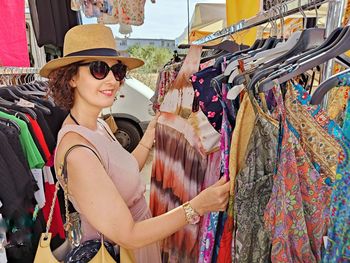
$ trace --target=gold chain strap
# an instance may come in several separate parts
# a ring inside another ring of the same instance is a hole
[[[66,221],[64,225],[64,228],[67,233],[72,225],[69,219],[68,202],[68,186],[67,182],[65,182],[64,189],[65,212]]]
[[[45,235],[47,239],[48,235],[51,225],[53,216],[53,215],[55,203],[57,198],[57,194],[60,187],[58,180],[55,185],[55,190],[54,195],[51,206],[48,220],[46,228],[46,230]]]
[[[55,190],[54,195],[50,209],[49,215],[47,223],[45,235],[46,235],[47,238],[52,222],[55,204],[57,199],[57,194],[60,188],[60,185],[58,180],[55,185]],[[68,188],[67,183],[65,183],[64,188],[65,210],[65,215],[66,221],[64,225],[64,228],[66,232],[68,232],[71,226],[70,220],[69,219],[68,200]],[[62,178],[62,165],[59,169],[58,176],[60,178]]]
[[[69,232],[72,226],[72,223],[70,222],[68,206],[68,180],[66,175],[62,176],[63,171],[66,166],[66,158],[68,154],[73,148],[81,146],[87,148],[88,148],[93,151],[93,152],[102,164],[100,157],[91,148],[86,146],[87,145],[73,145],[66,153],[63,163],[59,168],[59,170],[57,174],[57,178],[63,178],[65,182],[64,183],[63,191],[64,189],[65,212],[65,215],[66,221],[64,225],[65,232]],[[49,217],[46,228],[45,236],[48,237],[48,235],[51,225],[53,217],[54,208],[57,197],[57,194],[60,187],[59,181],[57,181],[55,185],[55,191],[50,210]]]

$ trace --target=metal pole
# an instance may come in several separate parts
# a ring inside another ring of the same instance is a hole
[[[187,23],[188,21],[187,25],[188,23],[187,29],[188,33],[187,31],[188,35],[188,44],[190,44],[190,20],[189,16],[190,18],[189,4],[189,0],[187,0]]]
[[[331,0],[329,2],[326,25],[326,37],[328,37],[333,30],[338,27],[341,26],[342,19],[342,15],[344,10],[345,4],[345,0]],[[322,80],[325,80],[332,76],[333,70],[334,61],[330,60],[324,64],[323,69]],[[328,94],[326,94],[323,100],[322,105],[323,108],[326,109],[328,104]]]

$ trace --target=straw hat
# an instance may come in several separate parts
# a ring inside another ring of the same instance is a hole
[[[40,75],[47,78],[51,72],[55,69],[69,65],[76,62],[89,60],[114,59],[119,60],[127,66],[129,70],[142,66],[145,63],[139,59],[120,56],[119,52],[116,49],[116,43],[111,29],[110,28],[100,24],[91,24],[87,25],[79,25],[74,27],[67,32],[64,40],[63,57],[49,61],[40,71]]]

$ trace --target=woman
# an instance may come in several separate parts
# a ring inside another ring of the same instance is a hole
[[[139,144],[131,154],[122,148],[106,124],[98,119],[101,109],[112,106],[116,94],[125,77],[126,71],[141,66],[143,61],[133,58],[120,57],[115,49],[115,42],[111,29],[102,25],[83,25],[72,28],[66,35],[64,45],[64,57],[51,61],[44,66],[40,72],[42,76],[49,78],[49,90],[58,105],[70,110],[70,114],[66,117],[58,136],[55,160],[56,173],[63,162],[65,154],[71,149],[67,157],[69,198],[80,215],[83,235],[81,242],[98,238],[98,234],[102,233],[108,241],[133,251],[134,256],[137,262],[160,262],[160,252],[156,242],[172,234],[189,223],[198,223],[200,215],[212,211],[223,211],[226,207],[228,198],[229,184],[222,180],[202,192],[187,203],[163,215],[152,218],[144,196],[145,186],[140,179],[139,172],[144,165],[154,140],[157,117],[151,122]],[[88,147],[71,147],[75,145],[83,145]]]

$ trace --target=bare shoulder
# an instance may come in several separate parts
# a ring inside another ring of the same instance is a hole
[[[73,146],[78,144],[83,145],[85,145],[95,150],[94,146],[87,140],[84,137],[77,133],[72,131],[65,134],[62,139],[56,150],[55,166],[57,169],[58,165],[63,163],[64,156],[69,149]],[[76,154],[71,153],[68,158],[71,158],[71,156],[75,156]]]

